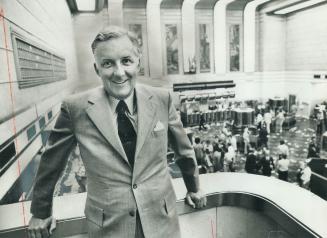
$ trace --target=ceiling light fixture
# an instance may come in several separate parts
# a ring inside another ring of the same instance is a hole
[[[77,5],[78,11],[95,11],[95,9],[96,5],[95,0],[75,0]]]

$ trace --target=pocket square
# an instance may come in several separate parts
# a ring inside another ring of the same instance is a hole
[[[165,128],[161,121],[158,121],[155,127],[154,126],[154,131],[160,131],[164,129]]]

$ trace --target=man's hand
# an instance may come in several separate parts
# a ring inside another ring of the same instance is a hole
[[[207,200],[205,194],[201,191],[203,190],[199,190],[199,191],[195,193],[193,192],[188,192],[186,195],[186,203],[192,207],[195,208],[201,208],[206,206]]]
[[[47,238],[51,235],[53,231],[56,227],[56,220],[51,216],[45,219],[43,219],[37,218],[33,216],[30,220],[28,230],[28,234],[29,238]]]

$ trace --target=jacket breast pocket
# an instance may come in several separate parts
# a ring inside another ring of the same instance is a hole
[[[154,131],[152,133],[153,137],[157,138],[162,136],[166,134],[164,133],[166,133],[168,132],[164,129],[156,131]]]
[[[91,204],[86,204],[85,210],[84,212],[87,220],[100,227],[103,227],[104,214],[104,210]]]

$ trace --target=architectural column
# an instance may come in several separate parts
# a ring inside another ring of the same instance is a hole
[[[146,10],[147,20],[147,25],[148,47],[148,56],[150,77],[154,79],[162,78],[163,73],[163,65],[162,52],[161,25],[161,15],[160,10],[161,0],[147,0]]]
[[[184,0],[182,7],[182,28],[183,50],[183,62],[184,72],[189,72],[190,67],[189,63],[189,59],[193,59],[193,57],[195,57],[196,48],[195,23],[195,4],[200,0]]]
[[[218,1],[217,1],[214,7],[214,59],[215,73],[218,74],[225,74],[227,69],[227,32],[226,15],[226,11],[227,5],[236,0],[220,0]]]
[[[244,72],[255,72],[256,57],[256,27],[255,29],[256,21],[256,8],[260,5],[266,2],[271,1],[269,0],[254,0],[246,5],[244,11],[244,65]]]
[[[122,26],[123,26],[123,0],[108,0],[108,6],[109,24],[113,25]]]

